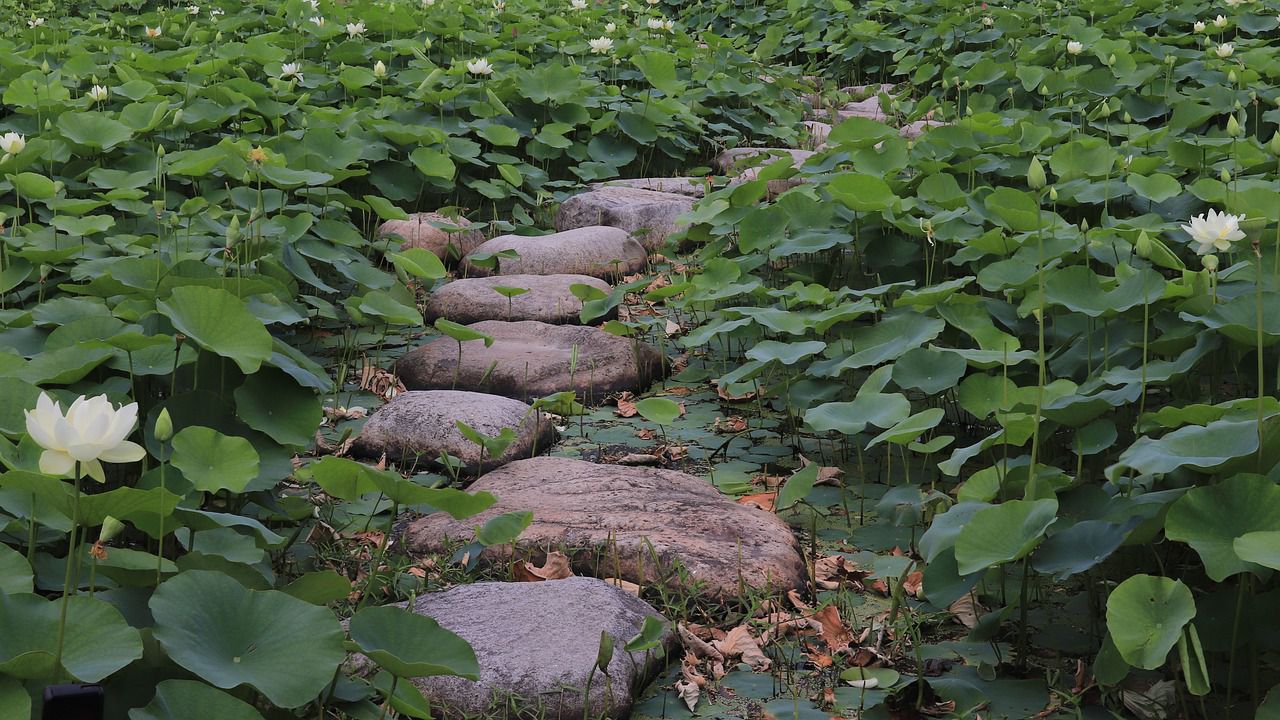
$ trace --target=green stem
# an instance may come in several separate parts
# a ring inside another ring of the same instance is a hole
[[[1257,386],[1256,385],[1257,399],[1258,446],[1257,457],[1257,472],[1261,474],[1263,470],[1264,440],[1264,372],[1262,296],[1262,277],[1263,269],[1260,245],[1254,244],[1254,250],[1257,261],[1257,276],[1255,280],[1256,342],[1257,355],[1256,360]]]
[[[399,676],[393,675],[393,677],[387,698],[387,702],[381,708],[379,716],[379,720],[385,720],[387,709],[392,703],[392,699],[394,696],[399,678]]]
[[[72,592],[73,572],[75,562],[78,510],[81,482],[81,469],[80,462],[76,461],[74,468],[74,491],[72,509],[71,527],[68,534],[68,549],[65,559],[64,581],[57,637],[57,646],[53,671],[55,679],[62,673],[61,661],[65,635],[66,620],[70,596]]]

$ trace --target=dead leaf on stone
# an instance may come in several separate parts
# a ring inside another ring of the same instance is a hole
[[[745,431],[748,427],[746,420],[740,416],[731,416],[728,418],[716,418],[712,428],[713,431],[719,433],[736,433]]]
[[[657,431],[650,428],[642,428],[634,432],[637,438],[645,440],[652,440],[656,438],[658,434]]]
[[[626,418],[635,416],[638,412],[634,400],[634,396],[630,391],[625,391],[617,397],[617,409],[615,413],[620,416]]]
[[[825,590],[835,590],[845,586],[861,592],[865,589],[862,581],[869,575],[869,571],[860,570],[843,556],[836,555],[820,557],[814,562],[814,581],[816,586]]]
[[[543,565],[539,568],[528,562],[520,562],[513,566],[514,573],[517,580],[523,582],[533,582],[563,579],[574,576],[570,566],[569,557],[557,551],[549,552]]]
[[[616,463],[620,465],[639,466],[650,466],[662,464],[663,459],[657,455],[653,454],[639,453],[629,453],[617,459]]]
[[[659,448],[657,452],[667,462],[672,462],[685,459],[688,455],[688,447],[679,445],[667,445]]]
[[[324,406],[323,410],[325,416],[331,421],[335,422],[343,420],[365,418],[368,414],[368,409],[359,406],[343,407]]]
[[[948,607],[948,611],[952,613],[961,624],[970,629],[976,626],[981,615],[985,613],[985,609],[977,602],[973,593],[969,593],[959,598]]]
[[[835,605],[827,605],[815,613],[813,617],[820,625],[820,636],[834,654],[848,649],[853,640],[852,634],[840,618],[839,612]]]
[[[667,388],[666,394],[682,397],[690,395],[694,389],[688,386],[678,385]]]
[[[361,370],[360,388],[376,395],[385,401],[389,401],[397,395],[406,392],[406,388],[397,376],[372,364],[369,360],[365,357]]]
[[[738,498],[737,503],[747,505],[753,505],[767,512],[773,512],[777,496],[777,492],[767,492],[745,495]]]
[[[747,625],[740,625],[727,632],[725,639],[712,643],[727,660],[738,656],[755,671],[760,672],[768,671],[771,666],[771,661],[763,652]]]
[[[634,595],[639,596],[642,589],[638,584],[617,578],[603,578],[604,582],[611,584]]]

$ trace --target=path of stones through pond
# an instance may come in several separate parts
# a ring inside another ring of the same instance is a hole
[[[570,288],[583,284],[605,292],[621,279],[657,278],[677,260],[657,254],[710,183],[723,184],[726,178],[634,178],[587,188],[561,205],[551,235],[483,238],[475,225],[454,233],[439,228],[458,222],[432,212],[388,223],[379,232],[446,257],[462,255],[456,278],[425,297],[426,318],[458,322],[493,339],[463,341],[435,335],[387,365],[408,389],[372,413],[350,449],[357,456],[404,465],[448,453],[467,465],[473,491],[487,490],[500,500],[482,516],[457,522],[441,514],[402,518],[397,543],[411,556],[432,554],[474,539],[475,528],[492,515],[529,509],[534,519],[515,546],[490,547],[480,560],[499,566],[529,562],[527,580],[575,574],[571,579],[474,584],[419,597],[414,608],[471,642],[482,665],[480,681],[424,677],[416,683],[433,706],[455,716],[495,714],[493,702],[561,720],[629,716],[646,685],[661,674],[656,695],[635,710],[638,716],[690,717],[676,699],[690,692],[687,664],[717,658],[724,672],[740,661],[744,676],[724,679],[697,717],[832,716],[781,682],[749,679],[776,664],[750,632],[670,624],[663,640],[664,660],[622,648],[659,609],[634,595],[662,599],[687,590],[683,601],[723,615],[718,624],[736,625],[754,609],[776,620],[764,633],[784,634],[787,625],[812,628],[833,653],[853,615],[883,614],[885,589],[908,564],[890,552],[899,538],[884,527],[839,535],[861,549],[881,550],[858,565],[814,556],[815,542],[828,539],[812,517],[800,536],[774,512],[769,495],[743,489],[804,451],[764,425],[752,428],[708,389],[707,372],[673,350],[578,324],[583,302]],[[887,120],[876,95],[821,115],[807,112],[806,134],[817,148],[744,148],[725,151],[715,162],[731,183],[755,177],[756,167],[736,172],[735,164],[760,152],[790,157],[797,166],[819,152],[832,122],[855,116]],[[628,404],[646,396],[670,396],[703,428],[691,434],[645,422]],[[549,416],[526,403],[567,389],[596,410],[585,420]],[[871,597],[861,608],[814,612],[803,599],[846,584]],[[454,427],[457,420],[491,437],[510,426],[517,436],[498,457],[487,457]],[[596,668],[602,630],[617,638],[607,673]],[[817,639],[788,664],[822,668]],[[853,698],[847,686],[825,700],[855,708],[867,700],[864,688]],[[630,296],[621,313],[665,312]],[[854,96],[889,88],[845,88]],[[903,135],[917,135],[928,126],[903,126]],[[682,467],[699,475],[644,464]]]

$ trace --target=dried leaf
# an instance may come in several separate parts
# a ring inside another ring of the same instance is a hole
[[[682,328],[680,324],[669,319],[666,319],[664,327],[664,332],[668,337],[673,336],[682,332]]]
[[[634,396],[630,391],[625,391],[618,396],[616,414],[622,417],[634,417],[638,412],[634,400]]]
[[[656,438],[658,434],[656,430],[649,428],[641,428],[635,432],[636,437],[643,440],[652,440]]]
[[[952,613],[961,624],[970,629],[976,627],[979,619],[986,610],[977,602],[973,592],[959,598],[948,607],[948,611]]]
[[[368,358],[364,358],[361,370],[360,383],[360,388],[376,395],[387,402],[399,394],[406,392],[406,388],[397,376],[372,364]]]
[[[843,587],[851,587],[859,592],[865,589],[862,581],[869,575],[869,571],[860,570],[842,555],[820,557],[816,560],[814,566],[814,577],[815,585],[824,590],[835,590]]]
[[[696,684],[690,683],[682,680],[675,683],[675,689],[678,695],[691,712],[695,711],[700,695],[700,690]]]
[[[611,584],[632,594],[638,596],[641,594],[642,587],[635,583],[617,578],[603,578],[604,582]]]
[[[616,464],[622,465],[639,466],[659,465],[663,463],[663,459],[657,455],[642,453],[631,453],[621,457],[616,460]]]
[[[834,654],[848,649],[850,644],[853,640],[852,634],[842,621],[835,605],[827,605],[813,615],[814,619],[821,625],[820,636]]]
[[[666,394],[682,397],[691,395],[694,389],[688,386],[678,385],[667,388]]]
[[[844,473],[842,468],[830,466],[819,466],[817,478],[815,484],[843,485],[840,480]],[[814,463],[802,454],[800,458],[804,467]]]
[[[531,563],[525,562],[518,563],[518,569],[516,573],[517,580],[524,582],[533,582],[563,579],[574,576],[570,566],[570,559],[565,555],[557,551],[552,551],[547,554],[544,564],[540,567],[535,566]]]
[[[728,392],[719,383],[715,383],[717,395],[722,399],[726,401],[732,402],[748,400],[753,398],[757,395],[755,390],[748,391],[742,394],[735,395]]]
[[[738,498],[737,503],[745,505],[753,505],[767,512],[773,512],[777,495],[776,491],[772,492],[768,492],[745,495]]]
[[[746,420],[740,416],[731,416],[725,419],[717,418],[712,428],[713,431],[719,433],[736,433],[745,431],[748,427]]]
[[[763,652],[747,625],[739,625],[728,632],[723,640],[718,641],[713,644],[727,660],[740,656],[743,662],[747,663],[754,671],[761,672],[768,671],[771,666],[771,661]]]
[[[907,575],[903,583],[903,588],[904,592],[913,597],[918,597],[922,587],[923,573],[920,571],[914,571]]]

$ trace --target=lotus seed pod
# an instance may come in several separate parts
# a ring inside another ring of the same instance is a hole
[[[166,442],[174,436],[174,428],[172,419],[167,408],[163,408],[157,417],[154,428],[154,434],[157,440],[161,442]]]
[[[1046,174],[1042,164],[1037,157],[1033,156],[1029,164],[1027,172],[1027,183],[1030,188],[1034,190],[1038,190],[1044,187],[1047,181]]]
[[[1217,256],[1213,254],[1208,254],[1202,257],[1202,264],[1204,268],[1210,272],[1215,272],[1219,266],[1219,261]]]
[[[1139,257],[1145,258],[1149,257],[1153,248],[1152,242],[1146,231],[1141,231],[1135,243],[1135,249]]]
[[[125,527],[124,523],[115,517],[107,515],[104,519],[99,534],[98,543],[104,543],[109,541],[121,532]]]

